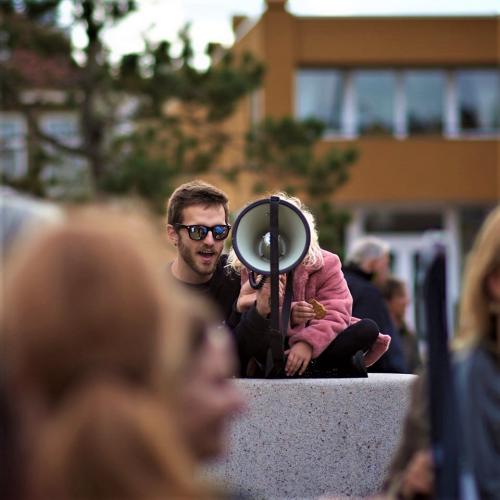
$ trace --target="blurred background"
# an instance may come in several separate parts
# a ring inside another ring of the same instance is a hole
[[[178,184],[198,176],[226,190],[235,212],[250,200],[277,189],[300,195],[317,216],[322,246],[342,255],[361,235],[374,234],[390,243],[392,272],[408,284],[411,299],[416,296],[422,248],[438,242],[446,248],[448,315],[453,326],[465,256],[483,219],[500,200],[500,86],[499,3],[492,1],[403,2],[280,0],[164,0],[108,1],[61,0],[39,1],[1,0],[0,5],[0,168],[3,185],[31,196],[51,199],[61,203],[82,203],[106,196],[143,197],[160,216],[166,199]],[[406,314],[409,325],[419,332],[417,302],[412,300]]]

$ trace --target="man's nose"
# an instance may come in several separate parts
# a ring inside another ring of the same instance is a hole
[[[216,240],[214,238],[212,231],[208,231],[208,232],[206,236],[203,241],[204,241],[205,244],[213,245],[214,244]]]

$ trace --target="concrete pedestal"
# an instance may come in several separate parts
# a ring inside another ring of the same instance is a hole
[[[208,468],[209,477],[223,484],[229,484],[255,498],[280,498],[293,499],[316,498],[321,495],[330,494],[341,496],[366,496],[377,492],[398,441],[401,428],[409,403],[409,391],[414,375],[371,374],[365,379],[237,380],[247,397],[250,410],[234,424],[231,434],[230,449],[226,458]]]

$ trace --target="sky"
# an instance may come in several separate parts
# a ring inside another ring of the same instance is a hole
[[[130,15],[116,26],[106,31],[103,42],[110,48],[112,60],[117,60],[124,54],[141,50],[144,45],[144,37],[153,42],[163,39],[175,41],[178,32],[186,23],[190,23],[190,30],[195,52],[195,66],[202,68],[208,65],[208,59],[203,53],[208,42],[217,42],[229,47],[234,40],[231,25],[232,15],[244,15],[257,20],[265,8],[265,0],[137,0],[138,11]],[[500,0],[312,0],[288,0],[288,9],[293,15],[308,16],[324,16],[439,15],[485,15],[500,14]],[[77,47],[85,43],[84,30],[74,29],[72,33],[73,41]]]

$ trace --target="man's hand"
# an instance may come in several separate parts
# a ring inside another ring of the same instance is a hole
[[[248,280],[241,286],[239,297],[238,296],[236,308],[239,313],[241,313],[251,308],[256,300],[256,291],[251,286]]]
[[[260,289],[256,291],[256,305],[257,311],[261,316],[265,318],[270,314],[271,310],[271,282],[270,277],[266,277],[265,283]],[[279,302],[281,306],[284,297],[286,282],[286,275],[279,275]]]
[[[302,375],[305,371],[312,357],[312,347],[305,342],[299,341],[286,351],[287,359],[285,367],[285,372],[287,376],[293,376],[298,371],[298,375]]]
[[[305,301],[298,301],[292,306],[291,315],[291,326],[294,327],[307,322],[308,321],[314,319],[315,315],[314,309],[312,305]]]

